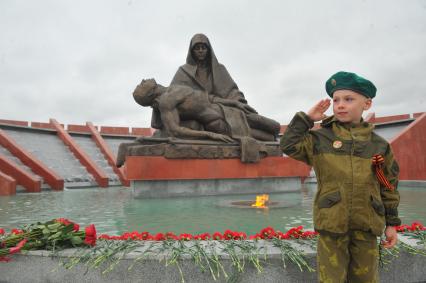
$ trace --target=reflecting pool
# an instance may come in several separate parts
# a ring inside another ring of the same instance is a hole
[[[72,189],[61,192],[23,193],[14,196],[0,197],[0,228],[17,228],[25,224],[62,217],[68,218],[84,226],[94,223],[99,233],[118,234],[128,231],[147,231],[154,233],[170,231],[176,233],[194,233],[222,231],[229,229],[242,231],[248,234],[254,234],[264,227],[269,226],[282,230],[301,225],[308,229],[312,229],[312,202],[316,189],[314,184],[302,188],[299,192],[274,194],[269,195],[270,201],[277,201],[285,205],[269,209],[257,208],[249,209],[224,206],[224,202],[255,199],[255,195],[210,196],[204,197],[157,199],[133,199],[131,189],[119,187],[79,189]],[[426,196],[426,188],[418,188],[400,187],[401,196],[400,213],[403,223],[408,224],[414,221],[420,221],[426,224],[426,209],[424,203]]]

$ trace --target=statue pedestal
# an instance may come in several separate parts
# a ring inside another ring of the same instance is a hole
[[[298,191],[301,186],[301,181],[309,175],[310,167],[303,163],[287,157],[267,157],[256,163],[243,163],[238,159],[168,159],[158,156],[127,156],[124,168],[126,178],[130,180],[135,198],[156,198],[186,196],[196,196],[242,194],[254,194]]]

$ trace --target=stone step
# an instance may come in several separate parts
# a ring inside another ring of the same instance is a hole
[[[113,170],[113,169],[108,163],[108,162],[103,154],[96,144],[89,135],[85,135],[71,134],[71,135],[74,140],[89,157],[94,161],[97,166],[103,170],[108,177],[109,181],[115,181],[120,179]]]
[[[7,159],[13,163],[18,167],[22,169],[36,179],[41,181],[42,187],[43,188],[52,188],[46,182],[45,184],[43,177],[39,175],[32,171],[32,169],[21,162],[21,160],[13,155],[9,150],[0,145],[0,154],[4,155]]]
[[[51,132],[31,130],[19,130],[7,128],[2,129],[18,144],[24,148],[51,169],[64,179],[64,183],[75,182],[79,182],[81,181],[96,185],[93,177],[71,152],[57,136],[55,132]]]

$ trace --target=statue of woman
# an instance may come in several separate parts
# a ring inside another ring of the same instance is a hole
[[[206,91],[209,96],[210,103],[221,103],[223,99],[235,100],[246,104],[247,102],[242,92],[240,91],[224,66],[218,62],[208,38],[203,34],[195,34],[191,40],[185,64],[179,67],[170,85],[182,85],[187,86],[196,90]],[[161,118],[158,112],[154,108],[152,117],[151,126],[158,129],[162,128]]]

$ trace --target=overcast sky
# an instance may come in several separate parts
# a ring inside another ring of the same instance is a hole
[[[426,111],[426,0],[385,0],[257,1],[212,0],[208,1],[139,1],[135,0],[117,1],[0,0],[0,119],[24,120],[46,122],[52,117],[65,124],[83,124],[88,120],[97,125],[150,127],[151,110],[134,103],[132,92],[142,78],[154,78],[163,85],[168,85],[179,66],[185,63],[189,42],[193,34],[202,32],[208,36],[219,62],[224,64],[250,104],[261,114],[287,125],[296,111],[309,109],[317,100],[326,97],[324,82],[335,72],[342,70],[355,72],[373,81],[379,90],[370,110],[380,116]]]

